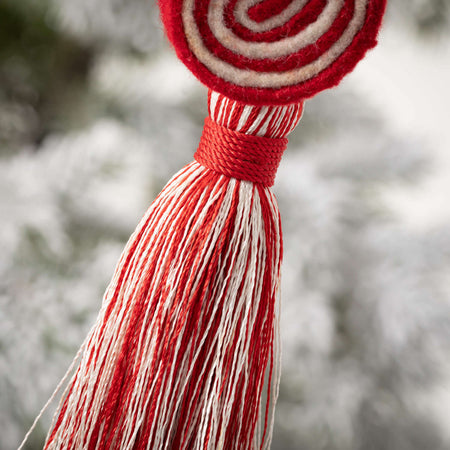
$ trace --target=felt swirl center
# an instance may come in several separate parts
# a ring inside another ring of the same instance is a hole
[[[287,103],[300,100],[338,83],[345,74],[352,70],[368,49],[376,45],[376,37],[385,7],[385,0],[185,0],[181,1],[179,30],[185,37],[183,44],[173,37],[178,35],[173,34],[171,39],[175,46],[186,45],[187,51],[177,52],[191,70],[209,87],[242,100],[259,102],[263,99],[276,103]],[[177,19],[172,16],[170,20],[173,24]]]

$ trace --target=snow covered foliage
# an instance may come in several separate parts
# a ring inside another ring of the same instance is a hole
[[[381,191],[391,184],[416,178],[426,165],[422,154],[412,142],[390,136],[379,122],[369,115],[336,117],[323,110],[338,111],[352,94],[338,92],[311,103],[306,121],[324,122],[325,135],[306,136],[297,154],[293,148],[287,155],[278,177],[277,193],[284,221],[285,251],[282,313],[284,352],[284,364],[274,449],[375,449],[445,449],[441,428],[446,420],[433,422],[429,415],[434,402],[449,402],[441,397],[432,399],[436,387],[448,382],[450,342],[450,303],[449,295],[450,241],[447,226],[443,224],[421,233],[406,229],[396,221],[395,216],[381,201]],[[365,110],[365,105],[355,98],[346,108]],[[351,134],[341,131],[353,128]]]
[[[122,247],[149,204],[172,174],[192,159],[206,112],[206,92],[176,59],[162,35],[155,3],[147,0],[4,0],[0,6],[0,168],[0,430],[0,450],[16,448],[33,419],[58,383],[95,318]],[[388,99],[375,102],[366,92],[363,69],[334,92],[327,92],[308,102],[302,122],[291,138],[275,186],[283,221],[284,253],[282,300],[283,371],[273,450],[443,450],[450,447],[447,419],[450,408],[450,243],[448,213],[427,221],[428,226],[416,227],[405,224],[389,199],[392,191],[414,189],[435,170],[434,142],[420,131],[392,125]],[[412,36],[411,29],[423,30],[421,17],[425,2],[392,1],[385,32],[396,33],[399,48],[413,36],[422,52],[421,32]],[[52,414],[50,410],[26,448],[40,449]],[[429,2],[437,16],[436,29],[449,18],[446,2]],[[408,9],[405,35],[395,17],[400,7]]]

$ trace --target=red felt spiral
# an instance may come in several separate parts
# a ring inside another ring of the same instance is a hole
[[[159,0],[161,15],[167,34],[179,57],[198,79],[210,88],[234,99],[256,105],[267,104],[285,104],[298,102],[336,84],[352,70],[368,49],[374,47],[386,5],[386,0]]]

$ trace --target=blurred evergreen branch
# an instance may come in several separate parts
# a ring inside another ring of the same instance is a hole
[[[392,0],[388,2],[388,6],[392,11],[391,19],[398,22],[402,22],[408,25],[416,31],[418,37],[427,39],[430,38],[441,37],[450,33],[450,2],[447,0]]]
[[[67,124],[74,116],[73,112],[77,107],[77,99],[86,89],[86,80],[93,54],[90,49],[65,35],[51,25],[50,10],[47,2],[11,1],[2,1],[0,5],[0,143],[3,152],[12,151],[25,144],[37,145],[49,132],[67,129]]]

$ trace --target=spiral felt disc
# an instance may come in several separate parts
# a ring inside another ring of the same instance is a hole
[[[310,97],[323,90],[338,84],[344,75],[351,71],[368,50],[376,45],[376,38],[386,6],[386,0],[159,0],[161,15],[167,34],[179,57],[201,82],[210,88],[236,100],[254,104],[288,104]]]

